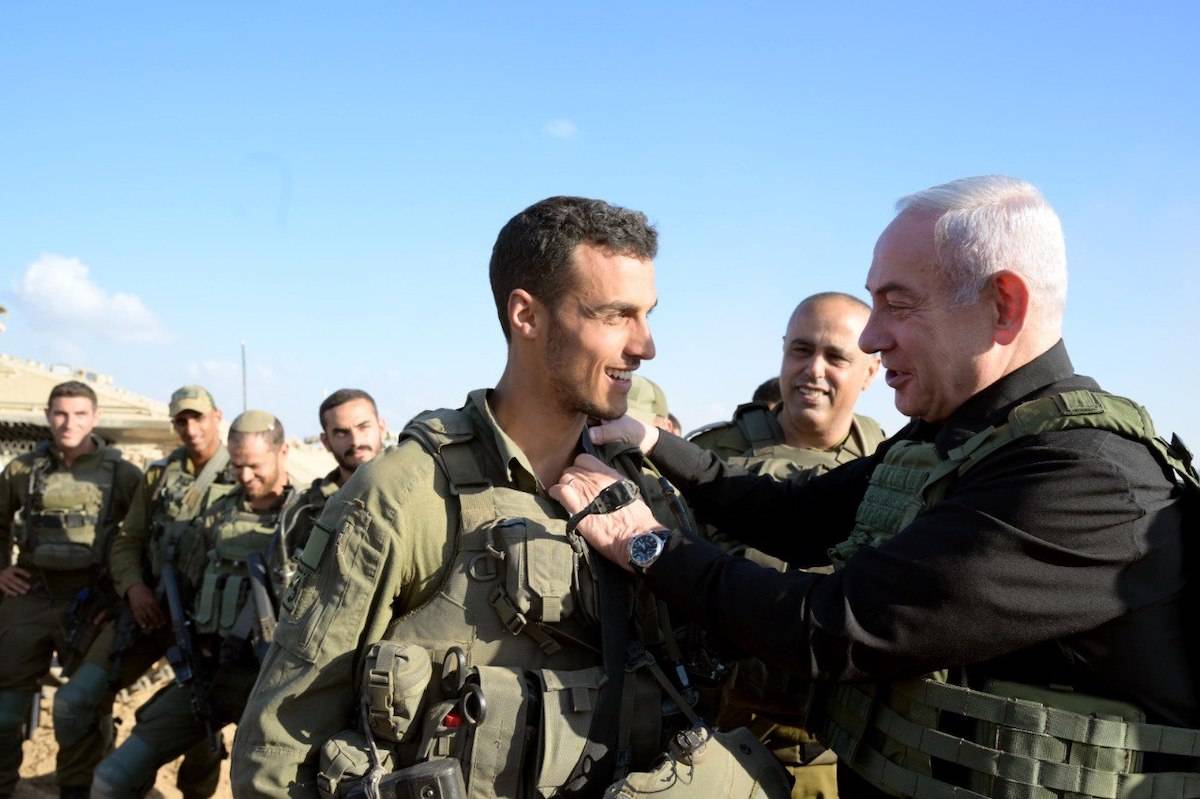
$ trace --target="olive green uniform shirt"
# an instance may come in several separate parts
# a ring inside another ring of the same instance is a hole
[[[406,439],[359,468],[320,517],[319,524],[333,533],[317,569],[297,586],[294,614],[284,611],[258,681],[248,703],[235,740],[232,775],[235,796],[316,796],[315,775],[319,747],[337,732],[354,724],[358,674],[362,657],[371,643],[385,639],[394,619],[430,600],[441,581],[443,567],[451,562],[459,525],[459,504],[450,492],[447,478],[418,442]],[[471,392],[465,409],[481,427],[494,432],[494,446],[517,484],[539,491],[529,460],[501,430],[486,403],[486,390]]]
[[[732,420],[705,427],[690,437],[692,442],[754,473],[771,475],[777,479],[806,479],[850,461],[873,453],[885,436],[878,423],[870,417],[854,414],[846,439],[830,449],[792,447],[786,444],[782,427],[778,421],[779,411],[770,412],[765,405],[751,403],[740,407]],[[753,442],[746,433],[744,418],[754,413],[758,440]]]
[[[0,475],[0,569],[12,565],[12,549],[14,542],[14,517],[25,505],[29,494],[31,477],[36,460],[40,457],[38,452],[24,454],[9,462]],[[109,504],[108,519],[101,519],[99,534],[113,535],[112,527],[121,521],[129,509],[142,475],[140,469],[131,463],[122,459],[114,466],[112,496]],[[104,467],[102,463],[107,445],[97,437],[93,436],[97,449],[78,458],[68,470],[59,454],[51,448],[52,466],[47,476],[66,472],[87,482],[87,475],[99,473]],[[102,529],[105,523],[111,527],[106,531]],[[19,556],[17,565],[23,565]]]
[[[151,544],[151,532],[156,521],[171,521],[160,495],[162,481],[168,477],[168,470],[178,469],[186,476],[189,484],[194,481],[197,475],[194,465],[182,447],[172,452],[167,458],[152,463],[139,483],[128,512],[113,542],[110,556],[113,584],[119,596],[124,596],[131,586],[145,581],[145,561],[149,556],[148,548]],[[210,490],[206,491],[196,514],[197,518],[220,493]],[[214,481],[214,485],[222,485],[226,492],[234,481],[227,470],[223,470]]]

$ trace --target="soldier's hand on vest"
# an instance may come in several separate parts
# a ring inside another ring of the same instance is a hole
[[[577,530],[600,555],[632,572],[628,556],[628,540],[641,533],[662,529],[643,499],[639,498],[627,506],[611,513],[594,513],[581,520]],[[557,484],[549,488],[549,494],[573,515],[586,507],[604,488],[620,479],[621,475],[591,455],[583,454],[577,457],[574,464],[565,471]]]
[[[592,443],[598,445],[620,442],[637,447],[645,454],[649,454],[658,441],[660,429],[652,425],[646,425],[631,416],[626,415],[618,419],[609,421],[603,421],[599,424],[589,428],[589,433]]]
[[[138,583],[131,586],[126,593],[126,599],[136,622],[142,629],[156,629],[164,626],[167,622],[166,617],[152,590],[144,584]]]
[[[7,596],[17,596],[27,593],[31,587],[30,579],[32,575],[27,571],[14,565],[0,571],[0,593]]]

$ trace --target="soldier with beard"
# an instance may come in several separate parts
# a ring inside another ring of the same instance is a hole
[[[281,422],[268,412],[250,409],[237,417],[229,428],[228,459],[237,487],[215,501],[180,534],[164,555],[163,582],[171,593],[177,589],[187,616],[185,625],[176,625],[175,682],[163,689],[137,711],[137,723],[128,739],[97,766],[91,794],[99,799],[142,796],[151,786],[160,767],[207,740],[215,753],[221,753],[220,728],[238,719],[259,670],[258,653],[250,643],[271,637],[254,587],[255,557],[269,562],[284,511],[295,500],[287,469],[288,447]],[[274,584],[270,588],[280,592],[285,586]]]
[[[656,354],[647,316],[657,302],[653,275],[658,236],[643,214],[582,197],[551,197],[524,210],[503,226],[493,249],[489,277],[507,347],[507,363],[495,388],[472,391],[461,409],[421,413],[402,433],[400,443],[354,474],[314,525],[273,644],[237,731],[232,773],[235,796],[334,796],[362,778],[368,795],[379,795],[378,779],[415,780],[427,769],[450,767],[445,779],[465,781],[473,797],[599,794],[615,777],[654,762],[666,734],[695,720],[668,620],[638,582],[599,563],[573,531],[576,523],[546,491],[580,451],[590,450],[625,476],[627,496],[640,493],[663,521],[674,519],[667,500],[633,446],[593,449],[585,433],[589,417],[611,419],[625,413],[634,370]],[[779,769],[765,752],[745,779],[746,797]],[[708,747],[707,765],[726,763],[716,745]],[[384,795],[407,795],[410,781]],[[728,781],[717,792],[734,795]]]
[[[323,477],[314,480],[294,504],[289,507],[284,527],[289,549],[299,551],[306,542],[314,522],[320,515],[328,501],[350,478],[358,468],[374,459],[383,449],[383,442],[387,434],[386,422],[380,418],[375,401],[369,393],[360,389],[344,388],[336,391],[324,400],[319,407],[319,419],[322,429],[320,440],[336,461],[337,467]]]

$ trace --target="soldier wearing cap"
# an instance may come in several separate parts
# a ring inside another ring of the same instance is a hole
[[[114,588],[128,603],[108,640],[111,651],[111,679],[117,689],[130,685],[165,654],[173,639],[158,584],[164,551],[210,504],[234,488],[228,452],[221,439],[222,414],[209,391],[200,385],[183,386],[171,395],[169,407],[172,423],[181,445],[165,458],[150,465],[112,547],[111,564]],[[219,759],[204,742],[189,750],[177,775],[177,785],[185,798],[212,796],[219,781]]]
[[[628,413],[636,418],[672,433],[678,434],[676,421],[670,411],[665,393],[656,382],[635,373],[632,378],[632,384],[628,396]]]
[[[286,556],[277,557],[279,521],[295,495],[286,469],[288,449],[281,421],[266,411],[250,410],[237,417],[229,427],[228,466],[236,483],[232,490],[215,500],[188,525],[176,532],[163,553],[164,581],[170,591],[177,572],[179,592],[185,599],[190,634],[181,642],[178,624],[172,632],[179,654],[175,661],[176,681],[155,695],[137,714],[138,722],[129,738],[99,764],[93,785],[93,797],[140,796],[152,785],[158,768],[201,744],[223,754],[219,736],[221,727],[238,719],[258,672],[260,655],[274,633],[274,599],[282,590],[290,565]],[[179,403],[177,419],[196,407]]]
[[[105,545],[128,508],[142,473],[92,432],[100,416],[94,391],[83,382],[67,381],[51,389],[45,414],[52,439],[9,463],[0,476],[0,643],[0,798],[13,795],[22,758],[22,729],[40,681],[46,676],[55,651],[71,680],[56,692],[54,707],[55,732],[58,743],[57,776],[62,796],[86,796],[96,762],[112,741],[111,694],[107,688],[107,663],[94,655],[89,640],[104,629],[105,608],[112,594],[106,579]],[[19,552],[15,565],[10,560],[15,536]],[[14,528],[13,519],[19,510],[21,523]],[[91,688],[103,686],[97,695]]]

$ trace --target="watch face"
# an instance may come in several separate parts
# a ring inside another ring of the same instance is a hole
[[[652,533],[644,533],[633,538],[630,544],[630,559],[635,565],[645,566],[652,562],[661,551],[663,546],[662,539]]]

